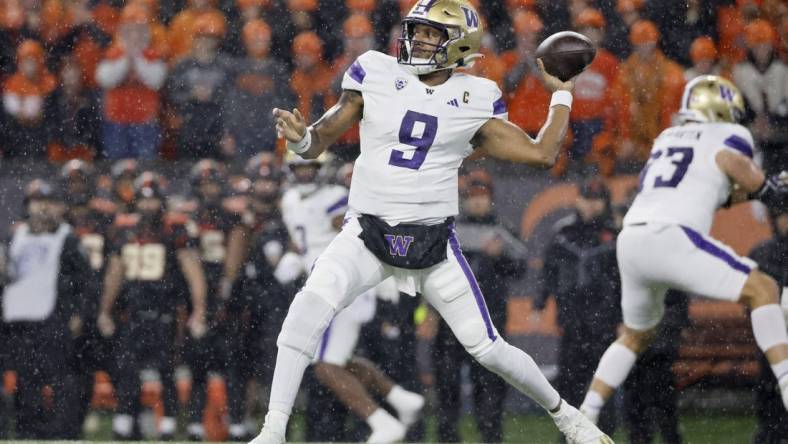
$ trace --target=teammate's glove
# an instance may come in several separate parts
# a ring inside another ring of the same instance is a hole
[[[788,210],[788,171],[782,171],[781,173],[767,177],[762,186],[755,192],[750,194],[748,198],[759,200],[772,210],[780,211],[784,211]]]

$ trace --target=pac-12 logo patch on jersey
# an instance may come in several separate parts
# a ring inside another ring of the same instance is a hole
[[[395,79],[395,89],[400,90],[407,86],[407,79],[399,77]]]

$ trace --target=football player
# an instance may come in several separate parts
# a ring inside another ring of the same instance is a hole
[[[699,76],[686,85],[679,114],[681,123],[662,132],[654,142],[649,160],[641,172],[639,192],[623,221],[624,227],[618,238],[617,255],[622,287],[623,332],[602,356],[581,410],[594,421],[605,403],[625,380],[637,358],[653,341],[657,327],[664,314],[664,300],[668,288],[717,299],[740,302],[750,309],[753,332],[758,347],[764,352],[779,383],[783,402],[788,409],[788,337],[779,299],[780,292],[774,279],[757,269],[753,261],[737,254],[729,247],[709,236],[714,214],[719,207],[757,198],[768,207],[782,206],[788,190],[788,176],[767,177],[753,161],[753,138],[748,130],[737,123],[744,114],[744,101],[737,87],[725,79],[715,76]]]
[[[573,81],[562,82],[540,68],[545,87],[553,92],[547,121],[535,139],[507,120],[507,109],[500,90],[493,81],[454,71],[480,57],[482,23],[476,10],[468,0],[419,0],[403,19],[398,58],[374,51],[365,52],[350,65],[341,84],[343,91],[338,103],[309,128],[300,112],[274,109],[278,134],[287,140],[287,148],[304,158],[316,158],[354,124],[360,122],[361,153],[355,164],[349,196],[349,208],[343,229],[319,257],[307,281],[291,305],[278,340],[278,353],[266,423],[254,443],[284,443],[286,427],[304,370],[313,357],[324,332],[336,312],[392,275],[401,290],[409,294],[421,293],[442,316],[467,351],[482,364],[545,408],[571,443],[611,442],[588,419],[561,399],[530,356],[501,338],[492,324],[483,298],[454,233],[453,218],[458,212],[458,168],[465,157],[476,151],[499,159],[545,167],[553,165],[566,132],[571,105]]]
[[[177,285],[181,272],[188,286],[192,310],[187,326],[193,338],[201,338],[206,332],[205,315],[206,283],[198,251],[194,244],[194,235],[187,226],[194,223],[179,215],[166,215],[164,209],[164,193],[162,179],[153,172],[143,172],[135,181],[134,213],[119,215],[113,227],[108,248],[108,257],[97,323],[100,333],[106,337],[114,336],[116,330],[112,312],[118,297],[122,292],[129,319],[126,326],[118,331],[117,343],[123,352],[117,354],[117,378],[116,385],[118,404],[112,427],[114,435],[120,439],[129,439],[134,431],[134,419],[139,411],[140,388],[140,370],[152,368],[158,371],[162,386],[163,416],[158,424],[159,439],[171,439],[176,431],[175,413],[177,405],[174,376],[175,308],[180,303]]]
[[[187,340],[186,354],[192,374],[192,395],[190,399],[188,433],[190,440],[201,440],[204,436],[202,420],[206,397],[208,371],[216,371],[226,375],[226,365],[229,361],[232,347],[238,339],[229,329],[225,305],[229,299],[244,258],[249,235],[248,225],[242,222],[243,208],[238,209],[226,204],[224,191],[228,178],[222,165],[211,159],[202,159],[191,168],[190,177],[192,193],[196,197],[190,218],[197,224],[199,248],[208,287],[206,304],[208,321],[211,326],[206,336],[198,340],[192,337]]]
[[[336,315],[324,333],[314,360],[314,373],[319,382],[331,390],[341,402],[369,425],[372,431],[370,442],[394,442],[403,439],[408,427],[418,419],[418,413],[424,405],[424,398],[420,395],[407,391],[395,383],[367,360],[352,358],[363,324],[374,318],[376,291],[381,285],[375,289],[367,291]],[[287,154],[286,165],[292,175],[293,183],[282,199],[282,213],[289,232],[301,255],[304,271],[309,271],[317,257],[325,250],[341,228],[347,207],[347,189],[341,185],[320,184],[319,178],[327,160],[327,154],[323,153],[316,159],[304,159],[292,153]],[[398,412],[399,420],[392,416],[374,401],[367,388],[374,390],[385,398]],[[388,291],[397,293],[397,288]]]

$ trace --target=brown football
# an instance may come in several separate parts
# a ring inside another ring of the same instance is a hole
[[[536,58],[542,58],[546,71],[561,80],[566,81],[579,74],[594,60],[596,49],[590,40],[581,34],[570,31],[563,31],[551,35],[538,46],[535,53]]]

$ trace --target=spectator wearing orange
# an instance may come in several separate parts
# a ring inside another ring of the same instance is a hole
[[[135,5],[142,7],[146,12],[148,16],[148,26],[151,37],[151,46],[165,61],[169,60],[170,55],[168,29],[158,20],[159,6],[158,0],[129,0],[126,6]]]
[[[294,40],[292,46],[292,51],[295,68],[291,77],[290,84],[291,91],[298,96],[297,107],[307,121],[314,122],[325,112],[332,101],[330,95],[330,85],[333,78],[332,72],[327,63],[322,60],[323,44],[317,34],[311,31],[300,33]]]
[[[242,28],[242,36],[245,52],[245,56],[235,61],[234,72],[226,103],[232,105],[225,108],[227,129],[235,146],[236,156],[249,157],[262,151],[274,152],[277,142],[274,127],[275,123],[270,110],[273,104],[279,104],[286,109],[290,109],[294,106],[295,98],[288,86],[289,74],[285,65],[280,61],[270,55],[271,33],[269,25],[260,19],[248,21]],[[231,420],[238,424],[243,422],[242,412],[234,412],[230,409]]]
[[[590,39],[597,48],[597,53],[591,65],[575,79],[574,102],[570,117],[570,125],[573,135],[573,141],[569,151],[569,160],[574,161],[583,161],[591,152],[593,139],[607,127],[612,125],[614,108],[611,94],[613,85],[617,77],[620,62],[614,55],[600,45],[604,39],[606,22],[601,12],[595,9],[586,9],[577,16],[574,25],[576,30]]]
[[[99,146],[100,108],[97,95],[84,85],[79,63],[75,57],[66,57],[61,65],[59,76],[59,86],[53,95],[55,121],[59,125],[55,125],[48,149],[49,159],[54,162],[64,162],[71,159],[78,158],[88,160],[94,157]]]
[[[466,68],[465,71],[471,74],[487,78],[494,81],[498,84],[499,88],[503,89],[504,81],[507,71],[507,67],[505,63],[498,54],[496,39],[488,27],[487,20],[481,17],[482,25],[485,34],[482,37],[480,53],[484,56],[476,60],[470,68]]]
[[[692,63],[691,67],[685,70],[684,77],[687,82],[701,75],[723,75],[729,78],[731,73],[723,74],[721,68],[717,63],[718,59],[718,52],[715,44],[711,37],[706,36],[702,36],[695,39],[690,47],[689,53],[689,57]]]
[[[73,0],[64,4],[60,16],[48,18],[56,22],[44,25],[58,30],[58,38],[51,43],[50,53],[53,61],[58,63],[66,57],[73,56],[81,72],[81,84],[88,89],[96,89],[95,74],[97,66],[104,52],[112,40],[112,34],[106,31],[102,26],[110,26],[108,22],[113,19],[106,14],[111,14],[115,11],[106,10],[112,6],[104,4],[97,6],[95,10],[90,10],[88,0]],[[100,15],[105,14],[101,21],[94,20],[94,15]]]
[[[512,20],[516,38],[516,47],[501,56],[508,69],[504,82],[504,91],[508,98],[509,119],[531,135],[535,136],[546,119],[550,95],[544,87],[534,57],[534,53],[540,39],[540,34],[544,27],[540,17],[531,11],[518,10],[514,15]]]
[[[748,108],[753,113],[750,128],[754,136],[764,152],[764,164],[767,168],[779,171],[788,159],[784,147],[788,137],[788,66],[777,55],[775,49],[778,34],[770,22],[758,18],[745,27],[745,38],[748,50],[747,59],[733,67],[733,81],[740,88]]]
[[[160,97],[159,90],[164,83],[167,71],[166,65],[161,55],[153,48],[149,26],[150,18],[147,11],[139,5],[128,5],[122,11],[121,22],[115,40],[106,52],[96,71],[96,81],[103,91],[103,107],[102,144],[104,155],[112,159],[129,158],[155,158],[161,137],[158,122],[158,116],[160,108]]]
[[[217,17],[221,16],[224,22],[224,17],[219,10],[215,8],[213,0],[189,0],[188,7],[184,9],[174,16],[169,25],[168,32],[168,40],[171,60],[174,62],[178,61],[190,52],[195,33],[195,23],[198,18],[204,14],[211,14]],[[226,23],[222,24],[226,27]]]
[[[673,114],[678,111],[684,84],[683,69],[676,63],[665,56],[658,48],[659,32],[653,22],[642,20],[634,24],[630,32],[630,41],[633,46],[633,54],[622,63],[619,75],[613,91],[617,120],[617,140],[621,140],[618,151],[619,165],[626,171],[634,172],[639,170],[648,158],[653,141],[659,133],[670,125]]]
[[[7,117],[7,135],[1,143],[5,156],[36,157],[44,156],[54,121],[48,117],[51,107],[51,96],[57,85],[57,80],[46,68],[44,62],[44,47],[36,40],[25,40],[17,47],[17,71],[3,83],[3,108]]]
[[[744,39],[744,27],[746,22],[742,12],[747,12],[753,6],[749,5],[737,5],[742,2],[737,1],[736,4],[732,4],[721,6],[717,10],[718,52],[719,50],[721,63],[725,66],[731,67],[743,60],[746,56],[746,45]],[[757,12],[757,5],[755,9]]]
[[[224,19],[220,14],[209,12],[198,16],[194,24],[194,33],[191,50],[173,69],[167,83],[168,98],[176,113],[176,120],[179,124],[177,142],[180,155],[191,158],[218,158],[231,155],[233,146],[221,144],[225,134],[223,107],[230,81],[230,61],[217,53],[220,43],[226,31]]]

